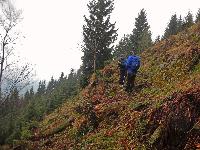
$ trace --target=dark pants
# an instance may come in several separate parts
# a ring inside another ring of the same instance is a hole
[[[126,70],[124,69],[120,69],[120,75],[119,84],[122,85],[124,84],[126,75]]]
[[[127,78],[127,80],[126,89],[124,89],[128,92],[132,92],[132,91],[134,87],[135,79],[136,77],[136,73],[132,74],[128,73]]]

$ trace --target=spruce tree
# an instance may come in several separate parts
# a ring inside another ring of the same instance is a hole
[[[28,90],[27,90],[24,96],[24,100],[27,102],[28,101],[30,101],[30,94]]]
[[[46,90],[49,95],[54,89],[55,87],[55,81],[52,75],[50,82],[49,80],[49,82],[47,86],[47,89]]]
[[[60,83],[64,81],[65,77],[64,76],[64,72],[61,72],[61,74],[59,78],[59,81],[58,82]]]
[[[78,83],[77,85],[78,81],[77,75],[74,69],[71,69],[69,76],[68,74],[67,83],[66,81],[67,89],[66,87],[67,91],[66,89],[67,93],[67,96],[70,97],[76,95],[78,90]]]
[[[34,92],[33,86],[32,86],[29,93],[30,95],[31,100],[33,98],[35,93]]]
[[[165,28],[164,38],[168,38],[169,36],[174,35],[178,33],[179,27],[178,29],[179,23],[177,17],[177,15],[175,14],[173,15],[172,15],[170,20],[168,24],[166,30]]]
[[[126,56],[128,56],[131,52],[130,50],[132,49],[133,45],[131,41],[131,36],[129,33],[128,35],[124,35],[116,46],[114,51],[113,54],[115,58],[117,58],[121,56],[121,55]]]
[[[197,14],[196,13],[196,18],[195,23],[199,22],[200,20],[200,9],[199,7]]]
[[[37,91],[37,94],[40,96],[45,93],[46,89],[46,81],[44,80],[45,81],[40,81],[39,84]]]
[[[82,50],[84,54],[82,58],[82,80],[86,81],[83,86],[87,85],[90,75],[97,70],[102,68],[104,67],[104,63],[112,57],[111,53],[112,51],[112,44],[116,39],[117,35],[117,31],[115,28],[115,23],[111,23],[110,20],[110,15],[114,9],[114,5],[113,0],[91,0],[87,6],[90,14],[89,17],[84,16],[85,21],[85,25],[83,25],[83,45]]]
[[[14,88],[11,93],[10,98],[11,101],[18,101],[19,99],[19,92],[17,88]]]
[[[183,29],[183,20],[181,14],[178,20],[178,32],[181,32]]]
[[[135,27],[132,32],[132,38],[131,38],[136,51],[136,53],[140,53],[145,49],[151,46],[152,44],[151,34],[150,27],[147,21],[147,15],[144,9],[142,9],[138,15],[138,16],[135,20]]]
[[[158,35],[155,39],[154,44],[159,43],[161,40],[160,35]]]
[[[185,18],[183,25],[184,30],[185,29],[190,27],[194,24],[192,12],[191,14],[190,10]]]

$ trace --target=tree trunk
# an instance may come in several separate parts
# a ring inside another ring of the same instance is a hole
[[[94,73],[96,73],[96,52],[97,46],[96,45],[96,41],[95,39],[94,48],[94,63],[93,61],[94,69]]]
[[[3,42],[2,47],[2,56],[0,66],[0,101],[2,97],[2,94],[1,96],[2,93],[2,83],[3,69],[4,65],[5,53],[5,47],[6,43]]]

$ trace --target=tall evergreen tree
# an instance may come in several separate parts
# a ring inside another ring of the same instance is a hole
[[[177,15],[175,14],[173,15],[172,15],[170,20],[168,24],[166,30],[165,28],[164,38],[168,38],[169,36],[177,34],[179,29],[178,30],[179,23],[177,17]]]
[[[67,83],[67,89],[68,95],[67,93],[68,97],[69,97],[77,94],[78,90],[78,83],[77,85],[78,81],[78,77],[77,74],[74,69],[71,69],[69,76],[68,74]]]
[[[14,88],[11,93],[10,98],[10,100],[17,101],[15,100],[19,100],[19,92],[17,88]]]
[[[46,81],[40,81],[39,84],[37,91],[37,94],[40,95],[44,94],[46,89]]]
[[[155,44],[161,41],[160,35],[158,35],[155,39],[154,44]]]
[[[178,20],[178,32],[181,32],[183,29],[183,20],[181,14]]]
[[[200,9],[199,7],[197,14],[196,13],[196,18],[195,23],[199,22],[200,20]]]
[[[27,101],[31,100],[30,99],[30,95],[29,90],[27,90],[24,96],[24,100]]]
[[[87,6],[88,6],[89,12],[90,13],[89,17],[84,16],[85,21],[86,23],[83,27],[83,45],[82,50],[84,54],[82,58],[82,80],[86,81],[85,83],[86,85],[89,78],[89,77],[95,70],[100,69],[105,66],[104,65],[105,61],[111,59],[112,55],[111,56],[112,48],[112,44],[116,39],[117,35],[117,31],[115,28],[115,23],[111,23],[110,20],[110,15],[112,12],[114,8],[114,0],[91,0]]]
[[[47,86],[47,90],[46,90],[48,94],[52,92],[55,87],[55,81],[52,75],[50,82],[49,80],[49,82]]]
[[[33,86],[32,86],[29,93],[30,95],[31,100],[33,98],[35,93],[34,92]]]
[[[192,12],[191,14],[190,10],[185,18],[183,25],[184,30],[185,29],[190,27],[194,24]]]
[[[57,82],[63,82],[65,78],[64,76],[64,72],[61,72],[61,74],[59,78],[59,81]]]
[[[136,49],[136,53],[140,53],[145,49],[151,46],[152,44],[151,34],[150,27],[147,21],[147,15],[144,9],[142,9],[138,15],[138,16],[135,20],[135,27],[132,32],[132,39],[131,37],[134,46]]]
[[[121,56],[122,55],[126,56],[130,54],[131,52],[130,50],[132,49],[133,45],[131,41],[131,36],[129,33],[128,35],[124,35],[116,46],[113,53],[114,57],[116,57],[116,58]]]

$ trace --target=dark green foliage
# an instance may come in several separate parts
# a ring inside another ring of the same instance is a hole
[[[124,37],[122,37],[122,38],[116,46],[114,52],[113,51],[113,56],[116,57],[116,58],[122,56],[120,55],[128,56],[131,52],[131,48],[132,50],[133,45],[131,41],[131,35],[127,34],[129,35],[124,35]]]
[[[75,69],[71,69],[71,71],[69,75],[68,76],[67,80],[66,81],[66,86],[67,84],[66,89],[67,93],[65,94],[68,95],[69,97],[72,96],[73,96],[77,94],[78,84],[78,74],[73,70]]]
[[[178,25],[177,23],[178,27],[176,28],[178,28],[178,32],[181,32],[183,29],[183,23],[184,23],[182,18],[180,14],[180,16],[178,20]]]
[[[84,68],[84,72],[86,73],[83,73],[83,66],[80,67],[81,74],[80,75],[80,79],[79,83],[81,88],[82,88],[86,87],[89,83],[89,73],[88,71],[88,75],[85,71],[86,68]]]
[[[17,88],[16,88],[11,92],[10,99],[11,100],[18,100],[19,98],[19,92]]]
[[[177,15],[175,14],[173,15],[172,15],[169,23],[166,29],[165,28],[164,38],[168,38],[169,36],[177,34],[179,30],[178,26],[179,22],[178,23]]]
[[[183,22],[181,15],[178,19],[176,14],[175,13],[174,15],[172,15],[170,20],[165,30],[165,32],[163,38],[165,38],[165,39],[172,35],[176,35],[179,31],[180,33],[184,28],[184,20]]]
[[[79,74],[74,71],[74,69],[71,69],[70,73],[69,73],[68,77],[64,77],[64,75],[62,72],[58,81],[57,82],[52,80],[49,82],[48,87],[50,87],[50,85],[55,85],[51,87],[53,87],[47,95],[46,97],[47,101],[47,112],[49,112],[55,109],[56,108],[66,100],[66,99],[76,95],[78,91],[79,87]],[[54,84],[52,83],[54,82]]]
[[[83,45],[82,50],[84,54],[82,58],[82,79],[86,80],[86,81],[83,85],[88,83],[89,76],[96,70],[103,68],[105,64],[103,63],[108,60],[112,58],[111,51],[112,53],[112,48],[111,44],[116,40],[117,35],[117,31],[115,28],[115,23],[111,23],[110,20],[110,15],[114,8],[113,4],[114,6],[113,0],[106,0],[108,1],[100,0],[91,0],[88,5],[88,9],[90,14],[89,17],[84,16],[85,21],[86,23],[83,27]]]
[[[40,95],[44,94],[46,89],[46,81],[40,81],[39,84],[38,91],[37,89],[37,94]]]
[[[27,102],[31,101],[33,99],[34,95],[33,87],[31,87],[31,89],[26,91],[26,93],[24,95],[24,101]]]
[[[29,93],[30,95],[31,100],[32,99],[34,95],[34,93],[33,86],[32,86]]]
[[[160,35],[158,35],[155,40],[154,42],[155,44],[161,41],[161,39]]]
[[[48,94],[49,94],[53,91],[56,86],[57,82],[55,81],[53,77],[51,77],[51,79],[48,84],[47,87],[46,91],[47,93]]]
[[[138,15],[137,19],[136,17],[135,20],[135,27],[132,32],[132,34],[130,34],[124,35],[116,46],[114,51],[113,53],[114,57],[118,57],[122,55],[125,56],[130,55],[132,52],[132,47],[134,46],[137,54],[139,54],[145,49],[151,46],[152,44],[151,34],[150,27],[148,24],[147,19],[147,15],[144,9],[142,9]]]
[[[151,34],[150,27],[147,21],[147,15],[144,9],[142,9],[138,15],[137,19],[136,17],[135,20],[135,27],[132,32],[132,38],[131,36],[132,42],[136,50],[136,53],[140,53],[145,49],[151,46],[152,44]]]
[[[194,24],[192,12],[191,14],[190,10],[185,18],[183,25],[184,30],[185,29],[190,27]]]
[[[200,9],[199,7],[197,14],[196,13],[196,18],[195,23],[199,22],[200,20]]]
[[[25,112],[25,116],[24,116],[26,120],[39,120],[38,116],[40,116],[38,114],[37,107],[35,103],[36,102],[30,102],[27,107],[27,110]]]
[[[44,115],[53,111],[59,106],[67,99],[74,96],[78,93],[79,85],[80,72],[76,72],[72,68],[70,74],[66,78],[63,72],[57,81],[52,77],[46,87],[46,81],[40,81],[38,87],[37,91],[38,92],[34,93],[33,87],[24,94],[23,98],[19,96],[19,92],[16,88],[12,91],[10,96],[6,100],[2,106],[0,106],[0,144],[8,143],[12,144],[13,140],[18,139],[25,139],[31,137],[33,133],[34,128],[36,128],[37,122],[42,120]]]
[[[163,34],[163,38],[165,38],[165,39],[172,35],[175,35],[180,32],[186,29],[187,29],[196,23],[200,20],[200,9],[199,9],[196,15],[196,20],[194,21],[192,13],[189,11],[184,19],[182,19],[181,15],[178,19],[176,15],[177,14],[172,15],[172,16],[169,23],[166,28],[165,31],[164,36]]]
[[[181,16],[178,19],[176,14],[172,15],[170,20],[165,30],[165,32],[163,36],[164,40],[165,39],[172,35],[175,35],[180,32],[190,27],[194,24],[193,17],[192,13],[189,11],[187,15],[184,19],[184,21]]]
[[[21,101],[19,96],[19,92],[17,88],[15,88],[11,93],[9,97],[8,96],[5,102],[3,103],[5,104],[0,107],[0,110],[4,113],[0,114],[0,144],[2,144],[6,142],[10,142],[15,138],[21,137],[20,136],[20,128],[18,124],[18,116],[20,113],[20,109],[23,105],[23,101]]]
[[[24,96],[24,100],[28,101],[29,99],[30,101],[30,94],[28,90],[27,90]]]

